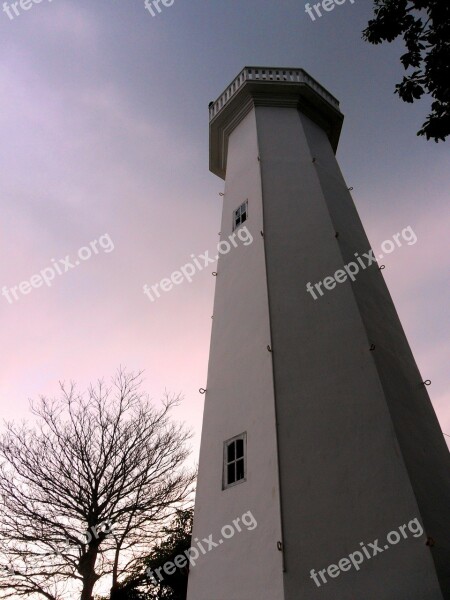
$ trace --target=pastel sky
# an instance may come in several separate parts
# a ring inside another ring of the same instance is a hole
[[[374,249],[409,225],[419,239],[415,245],[405,245],[386,257],[384,274],[424,379],[431,379],[430,395],[443,430],[450,434],[450,396],[446,390],[449,350],[446,274],[449,270],[448,233],[449,148],[416,136],[430,102],[406,106],[392,93],[401,76],[401,44],[373,47],[361,41],[361,33],[371,13],[371,0],[349,1],[313,22],[305,13],[303,0],[230,0],[177,0],[154,19],[144,7],[144,0],[45,0],[11,20],[0,12],[1,253],[0,286],[12,287],[85,246],[107,233],[114,244],[114,252],[102,252],[55,279],[51,287],[40,287],[10,304],[0,295],[1,360],[0,365],[0,414],[7,419],[26,418],[30,398],[57,394],[59,380],[75,380],[82,388],[99,377],[109,378],[120,365],[145,372],[145,389],[157,402],[165,389],[184,394],[184,403],[176,412],[195,431],[193,460],[197,455],[204,397],[197,392],[206,382],[214,283],[211,267],[152,303],[142,292],[143,283],[154,284],[190,260],[190,255],[214,250],[220,225],[222,181],[208,172],[208,106],[245,65],[303,67],[339,99],[346,118],[337,156]]]

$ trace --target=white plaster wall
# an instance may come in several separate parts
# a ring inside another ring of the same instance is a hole
[[[193,538],[220,537],[220,528],[250,510],[259,524],[252,532],[243,531],[206,555],[190,573],[188,600],[388,600],[443,600],[431,551],[423,538],[411,537],[361,565],[361,571],[351,570],[317,588],[309,575],[310,569],[324,569],[359,549],[360,542],[372,542],[417,517],[433,513],[433,496],[417,499],[417,491],[424,488],[426,468],[416,469],[410,438],[414,432],[426,437],[433,451],[427,460],[437,478],[444,467],[431,409],[417,409],[427,400],[422,391],[408,393],[417,370],[408,356],[407,344],[379,272],[362,272],[355,283],[344,282],[315,301],[306,291],[306,281],[317,282],[349,262],[354,251],[365,252],[370,248],[324,131],[293,108],[256,107],[230,135],[221,240],[232,234],[232,211],[248,198],[249,214],[248,227],[254,238],[253,244],[236,248],[219,260]],[[222,491],[223,441],[246,431],[248,436],[248,481]],[[389,369],[386,363],[395,352],[407,358],[408,368]],[[378,341],[379,357],[368,351],[373,336],[389,331],[389,339]],[[282,557],[276,545],[281,536],[280,501],[283,513],[285,574],[282,570]],[[399,396],[409,406],[408,427],[403,425],[401,408],[393,410]],[[439,526],[444,509],[441,499],[434,522]],[[382,298],[383,309],[372,310],[373,298]],[[277,466],[277,427],[280,471]]]
[[[266,254],[273,342],[273,356],[279,431],[281,498],[285,535],[286,572],[284,579],[286,600],[351,600],[443,600],[430,551],[424,538],[409,538],[363,564],[359,572],[352,569],[318,588],[310,578],[310,569],[324,569],[360,548],[360,543],[384,538],[392,530],[421,515],[404,461],[374,356],[355,295],[355,286],[363,285],[364,272],[353,286],[348,280],[315,301],[306,290],[306,283],[319,281],[344,266],[341,245],[349,235],[359,240],[365,237],[356,213],[347,212],[338,240],[328,206],[349,195],[343,180],[335,176],[325,193],[316,169],[325,167],[324,160],[336,162],[330,151],[325,155],[318,150],[330,147],[325,133],[294,109],[260,107],[256,108],[263,186]],[[405,374],[399,372],[390,375],[399,385]],[[311,145],[315,140],[317,148],[313,155]]]
[[[259,525],[252,531],[244,530],[206,554],[190,572],[188,600],[283,600],[282,556],[276,545],[281,537],[272,364],[272,358],[267,349],[270,338],[266,275],[263,239],[260,234],[262,228],[262,202],[255,115],[253,109],[230,135],[227,171],[220,240],[225,240],[232,232],[232,212],[248,198],[249,220],[245,223],[253,237],[253,243],[245,247],[239,240],[238,247],[219,259],[207,387],[205,403],[193,537],[201,539],[211,534],[216,541],[222,527],[249,510]],[[247,431],[247,481],[222,491],[223,441]]]
[[[352,288],[368,337],[377,346],[373,356],[402,455],[417,502],[423,524],[428,534],[440,542],[425,550],[432,556],[445,599],[450,600],[450,455],[426,388],[421,382],[427,377],[421,376],[382,274],[377,268],[370,268],[359,275]],[[320,129],[307,119],[303,119],[303,125],[311,151],[318,158],[314,164],[334,227],[340,234],[338,241],[344,263],[354,260],[354,252],[361,254],[370,247],[355,207],[330,146]]]

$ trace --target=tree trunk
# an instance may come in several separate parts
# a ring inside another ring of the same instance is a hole
[[[83,579],[83,585],[80,600],[93,600],[93,591],[95,584],[100,577],[95,573],[95,567],[98,551],[98,547],[89,547],[88,551],[81,557],[78,566],[78,571]]]
[[[94,574],[94,576],[87,577],[83,578],[83,587],[81,595],[80,600],[93,600],[93,588],[98,578],[99,577]]]

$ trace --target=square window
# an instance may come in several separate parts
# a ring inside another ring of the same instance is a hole
[[[242,204],[234,211],[233,216],[233,231],[247,220],[248,214],[248,200],[247,200]]]
[[[246,433],[241,434],[228,440],[224,444],[223,485],[223,490],[246,480]]]

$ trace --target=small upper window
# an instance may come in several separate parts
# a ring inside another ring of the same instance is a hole
[[[224,443],[224,472],[223,477],[224,485],[224,489],[246,480],[246,432],[229,440]]]
[[[246,221],[248,217],[248,200],[247,200],[242,204],[234,211],[233,216],[233,231]]]

